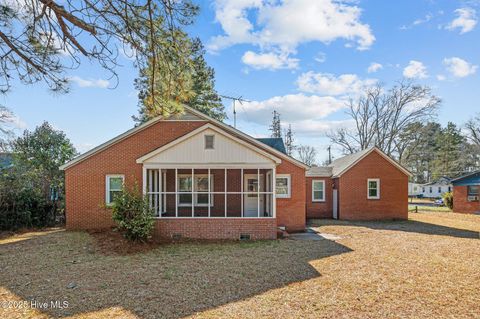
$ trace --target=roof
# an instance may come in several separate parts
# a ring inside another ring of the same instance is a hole
[[[146,161],[152,157],[182,142],[187,140],[192,137],[208,129],[212,130],[227,137],[228,138],[235,141],[240,144],[273,161],[279,164],[281,161],[279,158],[269,153],[258,147],[224,131],[211,123],[208,123],[178,138],[167,144],[160,147],[137,159],[136,162],[140,164]]]
[[[312,167],[306,172],[306,176],[309,177],[309,176],[322,177],[328,177],[332,176],[332,167],[328,167],[324,166],[322,167]]]
[[[480,169],[479,171],[473,172],[454,179],[451,181],[454,186],[461,186],[476,185],[480,185]]]
[[[369,154],[375,148],[371,147],[353,154],[347,155],[343,157],[339,158],[335,160],[328,166],[332,168],[332,175],[335,177],[340,176],[343,172],[347,170],[365,156]]]
[[[371,147],[353,154],[347,155],[343,157],[339,158],[335,160],[329,165],[325,167],[312,167],[306,172],[306,176],[313,176],[326,177],[330,176],[335,178],[340,176],[351,168],[366,156],[375,151],[376,152],[408,176],[412,176],[410,172],[398,163],[376,147]],[[327,174],[330,169],[330,173],[328,176]]]
[[[282,138],[257,138],[255,139],[279,151],[285,154],[287,154],[285,147],[284,142]]]
[[[435,181],[434,181],[427,183],[423,184],[423,186],[438,185],[447,185],[451,184],[452,181],[453,180],[447,177],[443,176],[444,177],[441,177]]]
[[[258,147],[260,147],[270,152],[274,155],[287,160],[291,162],[295,165],[304,168],[308,170],[309,166],[282,152],[264,143],[259,141],[245,133],[222,122],[212,118],[197,110],[185,105],[183,109],[197,116],[201,119],[211,122],[228,132],[249,142]],[[60,169],[64,170],[79,163],[80,162],[122,140],[160,121],[165,119],[160,116],[158,116],[138,126],[133,128],[102,144],[92,149],[61,166]]]
[[[13,165],[13,157],[12,153],[2,152],[0,154],[0,169],[3,168],[7,168]]]

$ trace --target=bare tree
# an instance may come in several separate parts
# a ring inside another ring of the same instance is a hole
[[[480,113],[474,117],[467,122],[465,126],[468,132],[468,138],[478,147],[480,147]]]
[[[314,147],[306,145],[301,145],[296,149],[297,151],[298,159],[304,163],[309,166],[316,164],[316,159],[317,153]]]
[[[272,122],[269,129],[271,132],[271,137],[274,138],[281,138],[281,124],[280,113],[279,113],[275,110],[274,109],[273,114]]]
[[[120,50],[134,59],[135,65],[141,68],[147,65],[155,65],[174,50],[180,50],[175,45],[176,34],[180,26],[191,23],[199,8],[189,0],[11,0],[0,3],[0,91],[4,93],[10,89],[12,78],[27,84],[43,81],[54,91],[68,92],[68,78],[65,70],[77,68],[86,58],[97,63],[110,72],[112,77],[116,77],[115,69]],[[154,73],[151,78],[151,88],[153,92],[156,77]],[[169,36],[158,36],[163,33]]]
[[[14,122],[15,118],[13,114],[9,109],[4,106],[0,105],[0,151],[3,151],[7,150],[8,140],[12,137],[13,133],[11,128],[11,124]]]
[[[293,154],[294,149],[295,151],[296,146],[294,142],[294,134],[291,127],[291,124],[289,124],[288,128],[284,130],[284,142],[287,154],[290,156],[294,155]]]
[[[410,82],[401,81],[387,92],[381,85],[367,88],[365,94],[357,99],[349,99],[347,113],[353,120],[354,128],[340,128],[336,131],[329,133],[328,136],[334,144],[339,145],[345,153],[353,153],[375,145],[390,156],[398,155],[404,148],[401,137],[402,132],[411,124],[418,121],[426,121],[434,117],[441,100],[432,93],[430,88],[426,86],[415,85]]]

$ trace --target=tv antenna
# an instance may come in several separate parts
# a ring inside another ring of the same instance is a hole
[[[242,96],[236,97],[229,96],[225,95],[220,95],[220,97],[227,99],[232,100],[233,104],[233,108],[234,124],[234,128],[236,128],[236,101],[237,101],[241,104],[239,105],[243,105],[243,102],[250,102],[252,101],[244,100]]]

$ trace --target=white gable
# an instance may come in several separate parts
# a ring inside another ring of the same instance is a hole
[[[262,151],[250,145],[206,124],[206,126],[186,138],[175,141],[163,147],[144,156],[136,161],[146,164],[217,164],[274,164],[275,160],[268,156]],[[205,149],[205,135],[210,135],[214,136],[214,149]]]

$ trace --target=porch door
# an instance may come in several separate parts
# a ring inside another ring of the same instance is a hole
[[[259,212],[258,209],[258,194],[244,194],[244,208],[243,217],[258,217],[264,215],[264,196],[260,196]],[[260,174],[260,183],[259,183],[257,174],[244,174],[244,192],[257,192],[259,189],[259,185],[263,185],[264,178],[263,174]],[[263,191],[263,187],[259,190]]]

